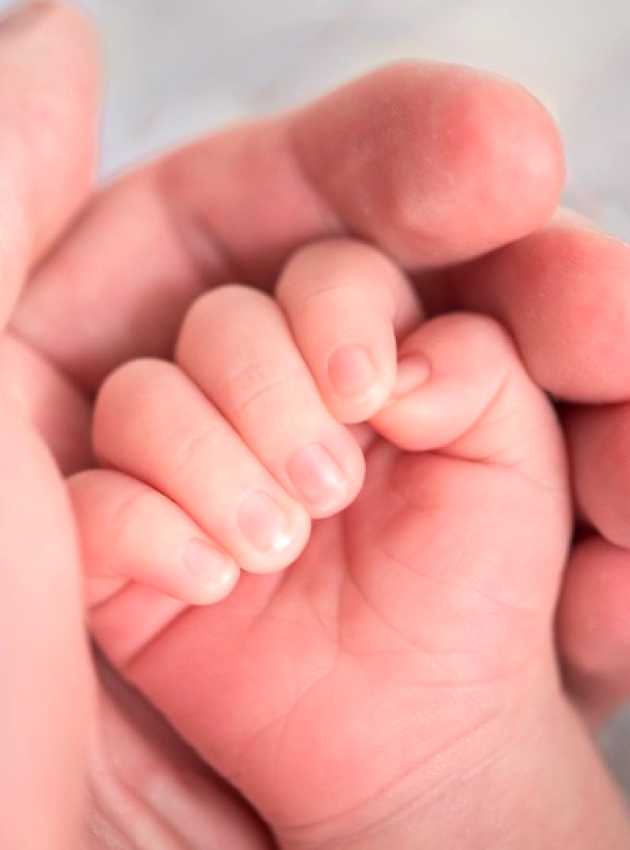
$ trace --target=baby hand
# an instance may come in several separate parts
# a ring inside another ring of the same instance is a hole
[[[365,465],[357,433],[342,424],[366,421],[381,409],[393,392],[397,378],[397,340],[418,324],[422,314],[413,288],[396,267],[377,251],[361,244],[341,241],[314,246],[298,254],[285,270],[274,299],[249,288],[227,285],[199,299],[185,320],[177,345],[176,364],[146,359],[122,367],[104,384],[95,410],[95,450],[108,470],[84,473],[72,481],[73,498],[79,512],[90,573],[101,581],[90,583],[90,603],[98,603],[121,583],[102,580],[112,576],[143,582],[192,604],[217,601],[231,591],[241,571],[273,573],[293,563],[308,541],[312,519],[332,516],[350,505],[362,487]],[[413,358],[403,369],[402,379],[408,386]]]
[[[424,322],[408,282],[385,258],[362,244],[337,241],[306,248],[288,265],[278,285],[276,299],[233,285],[205,295],[191,310],[180,333],[175,364],[146,360],[126,365],[105,382],[95,414],[94,446],[106,469],[84,472],[70,482],[89,569],[88,589],[94,635],[111,659],[200,753],[253,802],[286,846],[327,843],[337,834],[354,835],[475,772],[514,744],[515,722],[527,741],[536,739],[542,719],[566,710],[556,672],[552,633],[553,610],[572,529],[564,447],[552,407],[525,373],[509,337],[493,319],[458,313]],[[191,607],[222,598],[221,606]]]

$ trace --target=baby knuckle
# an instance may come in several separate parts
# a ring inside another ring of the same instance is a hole
[[[258,311],[262,302],[266,307],[271,298],[266,294],[239,284],[226,284],[207,292],[195,301],[184,318],[176,345],[176,361],[193,366],[201,359],[209,356],[209,351],[220,351],[225,345],[232,345],[239,329],[250,322],[255,324]]]
[[[263,360],[251,360],[230,374],[224,385],[224,394],[229,408],[236,416],[243,416],[251,407],[257,403],[262,407],[273,402],[274,398],[282,399],[291,393],[291,387],[299,378],[297,371],[285,372],[279,372],[277,365]]]
[[[378,308],[391,312],[396,305],[392,301],[394,293],[404,276],[400,270],[387,255],[375,247],[357,239],[343,238],[329,238],[311,244],[297,251],[289,261],[276,287],[275,294],[281,303],[294,309],[301,309],[311,302],[327,298],[327,306],[332,301],[333,308],[338,305],[341,310],[347,309],[346,293],[364,303],[367,299]]]
[[[170,373],[173,368],[171,364],[157,359],[146,358],[132,361],[119,367],[106,378],[101,387],[97,399],[97,410],[112,406],[118,407],[119,404],[124,403],[126,409],[135,404],[144,396],[146,389],[162,382],[166,372]]]
[[[135,548],[132,543],[138,539],[138,529],[151,528],[156,511],[156,492],[148,488],[139,487],[133,489],[118,505],[113,515],[110,530],[110,546],[113,551],[123,554]]]
[[[465,348],[471,357],[476,351],[482,359],[488,358],[493,359],[499,354],[503,360],[506,355],[514,353],[514,344],[508,332],[499,321],[490,316],[474,313],[453,313],[443,318],[454,325],[452,329],[459,345]]]
[[[118,438],[125,430],[128,423],[133,423],[140,417],[145,418],[148,411],[152,409],[155,399],[163,398],[164,390],[176,369],[175,365],[155,359],[146,358],[132,361],[118,368],[106,378],[99,391],[95,405],[93,423],[93,435],[96,446],[100,449],[106,446],[110,438]]]
[[[188,334],[206,330],[209,323],[219,322],[224,323],[227,314],[233,310],[240,310],[245,302],[257,301],[266,296],[247,286],[235,283],[220,285],[205,293],[195,300],[185,315],[180,334],[180,339]]]
[[[210,423],[201,428],[181,437],[177,444],[172,447],[170,463],[173,477],[177,478],[181,476],[188,481],[191,475],[199,477],[211,462],[212,458],[221,457],[220,435],[219,428]]]

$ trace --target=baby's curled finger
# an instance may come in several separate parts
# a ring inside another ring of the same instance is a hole
[[[360,490],[364,474],[364,457],[349,431],[332,416],[323,402],[310,372],[294,342],[281,310],[269,296],[246,287],[233,285],[218,288],[199,299],[190,310],[181,330],[176,353],[179,364],[227,420],[252,452],[291,496],[300,501],[313,519],[329,516],[345,508]]]
[[[429,321],[411,334],[400,347],[397,384],[391,401],[371,420],[375,430],[399,447],[409,451],[440,451],[462,459],[523,466],[532,474],[546,478],[547,465],[561,463],[562,454],[559,433],[551,408],[544,395],[528,378],[509,336],[496,320],[471,313],[451,313]]]
[[[310,519],[303,507],[285,491],[259,461],[216,408],[175,365],[153,359],[130,362],[112,374],[102,387],[94,410],[94,449],[102,464],[139,479],[172,499],[208,536],[226,550],[242,569],[258,573],[276,572],[289,566],[301,552],[310,535]]]
[[[226,598],[236,585],[240,571],[234,560],[202,531],[175,503],[151,487],[124,474],[111,470],[88,470],[69,479],[69,490],[76,516],[88,583],[88,604],[95,602],[90,597],[90,579],[110,579],[135,580],[190,604],[211,604]]]
[[[312,244],[298,252],[284,269],[277,286],[276,295],[285,312],[296,342],[319,387],[323,400],[337,420],[350,424],[364,421],[373,416],[391,394],[396,376],[396,341],[417,325],[422,316],[422,309],[413,285],[399,268],[383,253],[364,243],[349,239],[332,239]]]

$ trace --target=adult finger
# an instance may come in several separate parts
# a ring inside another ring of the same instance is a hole
[[[0,571],[0,679],[3,688],[0,703],[0,743],[3,765],[0,775],[0,846],[5,848],[65,850],[77,846],[78,832],[84,816],[87,744],[92,716],[92,682],[84,633],[78,556],[73,523],[63,483],[52,461],[34,432],[6,406],[3,400],[0,422],[0,473],[4,484],[0,490],[0,539],[2,547],[2,563]]]
[[[90,433],[91,411],[90,400],[51,364],[20,339],[9,333],[0,335],[0,391],[26,421],[30,422],[41,435],[63,473],[67,475],[87,467],[92,461]]]
[[[630,696],[630,619],[627,612],[630,599],[630,410],[630,403],[572,407],[564,414],[577,510],[582,518],[599,534],[582,545],[568,566],[560,615],[561,648],[566,658],[574,692],[596,720],[603,717]]]
[[[0,218],[2,233],[0,252],[2,283],[0,290],[0,324],[6,320],[26,273],[50,246],[84,199],[92,178],[95,157],[97,80],[94,37],[83,17],[66,5],[53,2],[35,2],[19,8],[0,22],[0,185],[1,189]]]
[[[287,256],[304,243],[328,235],[351,232],[379,245],[405,266],[416,269],[464,260],[516,239],[547,221],[556,205],[563,177],[562,155],[557,132],[547,112],[521,88],[489,75],[446,65],[406,63],[380,70],[344,87],[308,107],[260,124],[243,126],[183,149],[120,181],[98,197],[68,237],[40,269],[14,320],[20,333],[86,386],[94,387],[109,370],[135,355],[168,355],[186,306],[206,287],[236,279],[269,287]]]
[[[599,725],[630,696],[630,619],[628,612],[630,605],[630,552],[606,541],[598,535],[593,535],[577,544],[573,552],[566,573],[558,610],[557,631],[566,684],[584,714],[593,725]]]
[[[590,222],[564,211],[550,225],[515,244],[451,271],[431,286],[442,306],[475,309],[498,317],[512,332],[530,373],[539,384],[562,399],[600,404],[571,406],[563,415],[573,476],[575,498],[580,515],[598,532],[587,544],[580,544],[567,568],[559,612],[559,646],[567,667],[569,684],[584,711],[597,721],[630,695],[630,676],[622,659],[630,645],[629,620],[614,614],[619,601],[630,599],[630,573],[627,549],[630,543],[630,403],[630,367],[626,347],[630,332],[630,300],[626,289],[630,268],[630,247],[599,232]]]
[[[576,406],[565,412],[564,418],[570,454],[576,503],[580,514],[606,539],[617,546],[630,548],[630,403],[604,406]]]
[[[84,801],[85,753],[91,704],[91,688],[80,601],[78,566],[73,529],[63,488],[49,457],[33,433],[18,416],[13,416],[5,397],[0,431],[0,462],[4,482],[9,482],[0,495],[0,535],[3,551],[0,591],[4,651],[0,652],[0,673],[5,693],[0,712],[4,769],[0,781],[3,812],[0,834],[1,846],[27,848],[76,846]],[[92,174],[95,83],[92,36],[81,18],[69,9],[53,3],[33,3],[0,20],[0,226],[3,234],[0,244],[0,324],[4,324],[27,272],[59,233],[84,196]]]
[[[572,401],[596,403],[630,400],[630,360],[627,341],[630,337],[630,301],[627,284],[630,273],[630,246],[599,232],[585,220],[564,212],[548,226],[516,243],[471,263],[460,265],[434,284],[446,298],[448,307],[478,310],[493,315],[509,328],[519,347],[529,372],[537,383],[558,397]]]
[[[607,405],[585,406],[576,405],[564,411],[563,417],[568,446],[576,505],[579,515],[594,531],[589,537],[577,544],[566,570],[558,617],[559,648],[565,663],[567,683],[584,711],[594,723],[601,721],[630,696],[630,619],[627,612],[630,599],[630,403]]]

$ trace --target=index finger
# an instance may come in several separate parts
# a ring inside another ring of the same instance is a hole
[[[540,104],[518,86],[472,70],[438,64],[405,63],[377,71],[293,113],[235,129],[187,147],[120,180],[98,198],[43,267],[26,294],[14,322],[19,333],[87,387],[94,388],[108,371],[133,356],[169,354],[181,319],[191,301],[206,287],[234,280],[269,287],[285,260],[299,246],[325,236],[352,233],[376,244],[405,266],[413,269],[459,262],[511,241],[545,222],[555,208],[563,179],[562,151],[555,125]]]

